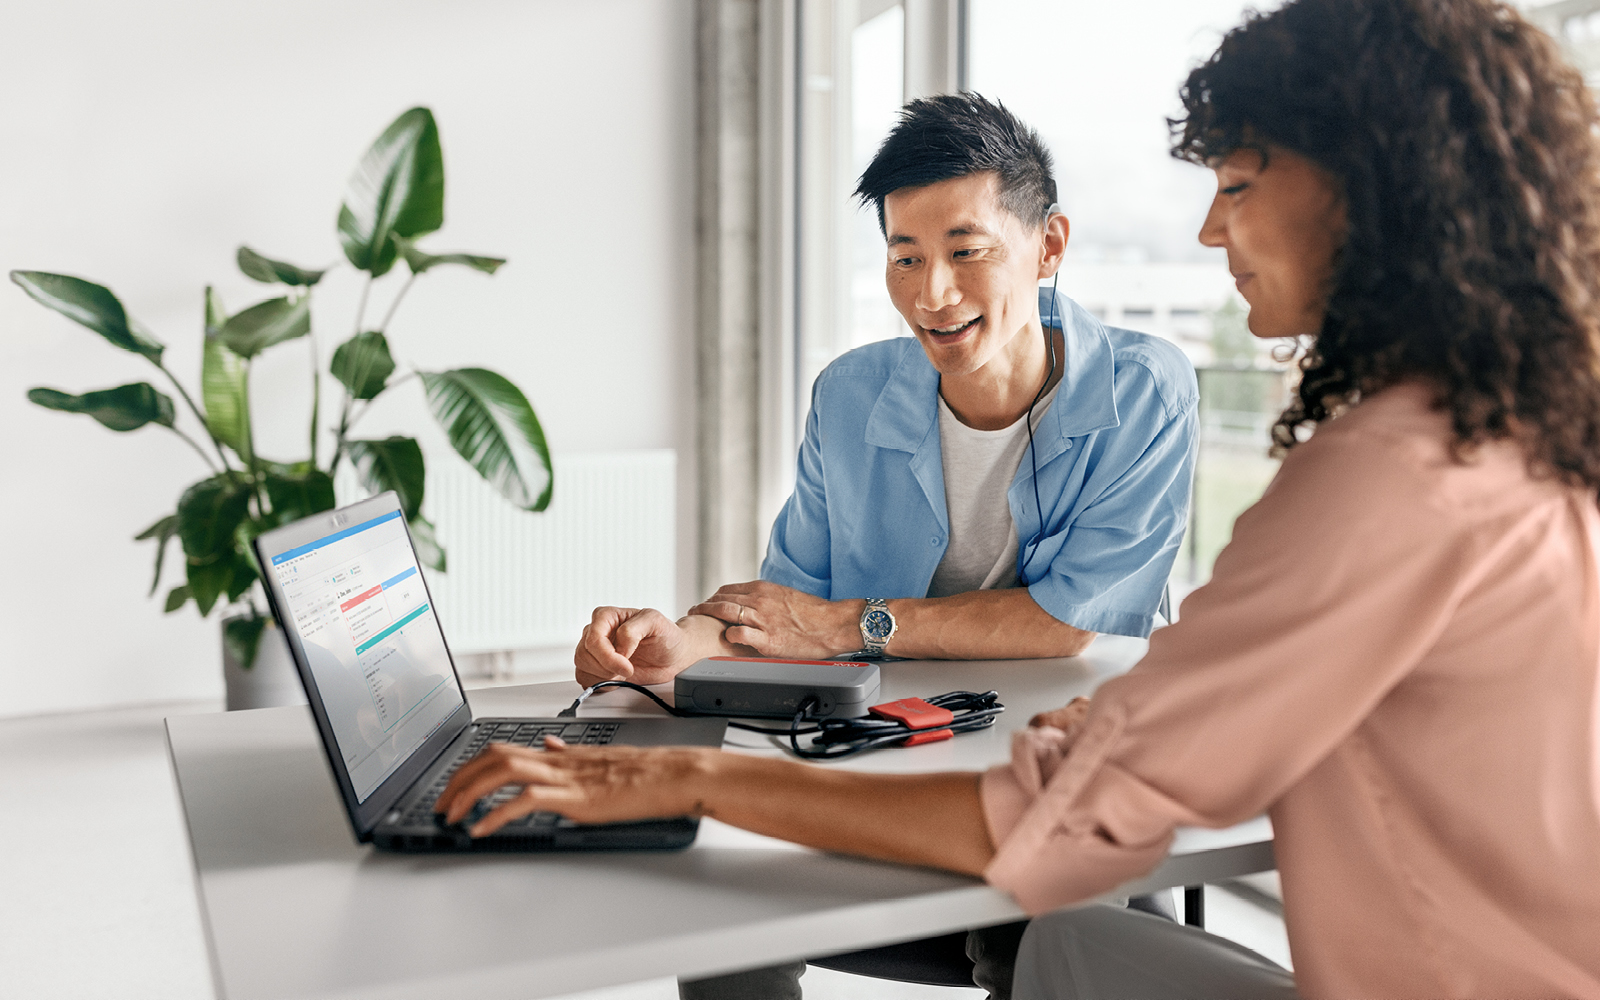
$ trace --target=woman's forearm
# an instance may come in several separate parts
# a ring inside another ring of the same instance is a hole
[[[995,853],[982,812],[976,773],[958,772],[906,775],[869,774],[725,752],[704,752],[686,783],[694,812],[757,833],[829,851],[952,870],[978,876]]]
[[[754,832],[820,849],[980,875],[994,854],[981,807],[978,773],[871,774],[700,748],[572,747],[548,737],[543,751],[497,742],[457,770],[434,806],[451,822],[461,821],[483,797],[504,786],[518,786],[521,791],[473,824],[470,833],[482,837],[516,818],[538,810],[554,811],[583,823],[605,823],[684,815],[707,816]]]

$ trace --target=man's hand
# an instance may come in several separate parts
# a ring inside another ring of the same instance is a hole
[[[591,623],[585,627],[574,655],[577,681],[585,687],[606,680],[620,679],[648,685],[666,682],[698,659],[686,639],[684,630],[655,609],[635,609],[601,606],[593,612]]]
[[[858,625],[864,601],[830,601],[764,580],[723,586],[705,602],[690,609],[688,614],[710,616],[728,624],[724,636],[732,643],[750,647],[760,656],[824,659],[860,650],[862,643]]]

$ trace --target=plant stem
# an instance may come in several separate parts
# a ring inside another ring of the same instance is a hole
[[[418,374],[414,371],[408,373],[386,385],[380,392],[369,400],[363,401],[360,409],[351,415],[345,425],[344,430],[348,431],[358,423],[370,409],[373,402],[383,394],[410,380],[418,378]]]
[[[193,438],[177,427],[168,428],[191,446],[214,474],[219,471],[216,464],[199,444]]]
[[[347,434],[350,423],[350,415],[354,397],[347,387],[344,395],[339,422],[336,430],[334,458],[330,464],[329,474],[331,478],[345,452]]]
[[[362,331],[364,316],[369,294],[374,280],[369,271],[361,294],[355,318],[355,324],[353,335],[359,335]]]
[[[403,284],[386,313],[378,329],[380,333],[386,332],[387,328],[399,306],[402,300],[417,278],[417,272],[413,271],[408,277],[407,281]]]
[[[159,361],[152,362],[164,373],[206,432],[214,447],[221,462],[222,470],[231,476],[233,472],[220,443],[212,433],[208,424],[203,414],[183,386],[163,363]]]
[[[320,414],[320,359],[314,332],[307,334],[310,347],[313,401],[309,433],[310,443],[310,464],[315,469],[317,462]]]
[[[245,433],[246,453],[243,458],[247,464],[252,488],[256,496],[256,501],[259,515],[264,516],[268,511],[268,505],[259,468],[259,460],[253,445],[253,422],[250,418],[250,389],[253,360],[246,360],[243,380],[242,405],[245,416]]]

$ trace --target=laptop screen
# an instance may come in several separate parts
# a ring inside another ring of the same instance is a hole
[[[296,630],[357,801],[362,803],[465,703],[400,511],[391,509],[266,557],[289,621],[282,623]]]

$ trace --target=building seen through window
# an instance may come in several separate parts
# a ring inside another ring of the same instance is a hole
[[[1167,118],[1178,111],[1177,90],[1191,68],[1213,51],[1227,29],[1241,21],[1247,8],[1270,9],[1277,5],[1228,0],[1142,0],[1138,3],[1107,3],[1100,0],[968,0],[967,87],[1004,104],[1039,131],[1055,157],[1060,201],[1071,223],[1071,237],[1058,288],[1103,322],[1164,337],[1179,346],[1195,366],[1201,391],[1202,431],[1190,530],[1173,575],[1179,590],[1204,582],[1239,513],[1256,501],[1278,468],[1268,453],[1269,429],[1287,401],[1292,374],[1290,345],[1259,341],[1247,332],[1247,307],[1236,291],[1222,251],[1200,247],[1196,235],[1215,191],[1212,173],[1170,158]],[[864,0],[849,39],[849,178],[858,177],[895,121],[903,99],[905,16],[900,3]],[[848,270],[837,313],[841,327],[828,343],[805,344],[800,399],[808,398],[811,378],[845,349],[909,333],[884,289],[885,245],[874,212],[853,206],[840,234]],[[1600,81],[1600,0],[1561,0],[1523,7],[1526,14],[1553,35],[1593,85]]]

